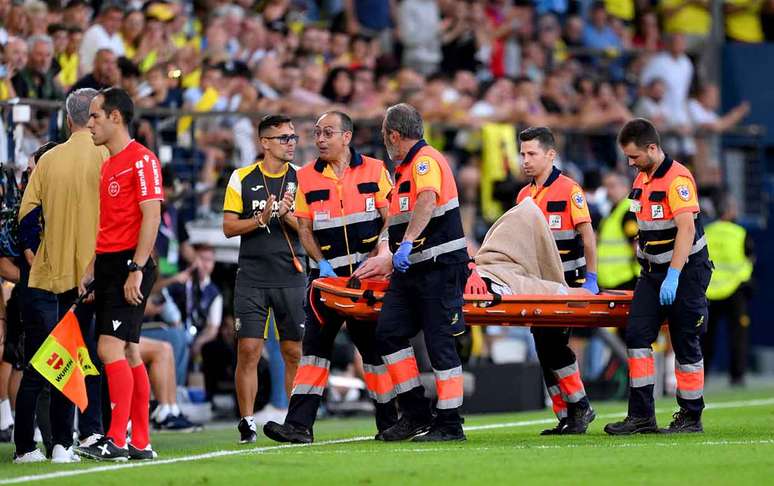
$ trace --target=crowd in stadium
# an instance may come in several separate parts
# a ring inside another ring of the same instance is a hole
[[[159,429],[190,430],[198,427],[180,412],[177,389],[205,387],[207,399],[231,391],[235,360],[233,313],[233,269],[216,268],[213,246],[189,239],[186,222],[220,219],[222,196],[230,170],[251,164],[262,154],[258,138],[258,114],[281,113],[293,117],[299,137],[294,161],[300,166],[318,156],[312,133],[315,117],[331,109],[344,111],[355,120],[354,144],[364,153],[386,159],[379,131],[386,107],[403,101],[417,107],[427,125],[425,138],[448,156],[459,185],[465,234],[479,241],[490,223],[480,195],[483,152],[491,149],[480,133],[485,125],[549,126],[558,134],[562,166],[586,189],[595,225],[612,207],[601,188],[603,177],[626,166],[616,146],[616,132],[633,117],[648,117],[664,135],[664,149],[677,160],[693,165],[701,194],[723,186],[716,136],[740,123],[751,109],[745,102],[721,114],[718,86],[712,82],[707,44],[714,22],[711,1],[652,0],[560,1],[535,0],[316,0],[84,1],[0,0],[0,101],[18,98],[63,102],[67,94],[78,89],[118,86],[128,91],[140,113],[133,125],[134,138],[158,154],[164,166],[165,203],[156,248],[161,278],[148,302],[141,346],[158,406],[152,419]],[[725,41],[753,43],[774,40],[774,2],[735,0],[723,3]],[[62,130],[51,108],[39,106],[14,146],[18,174],[40,146]],[[277,342],[266,349],[272,369],[263,371],[273,386],[265,420],[276,419],[287,407]],[[511,162],[491,199],[506,206],[528,181]],[[344,343],[339,361],[349,375],[361,374],[351,344]],[[164,109],[224,113],[213,116],[183,117]],[[0,420],[4,395],[0,389]],[[497,148],[505,159],[509,150]]]

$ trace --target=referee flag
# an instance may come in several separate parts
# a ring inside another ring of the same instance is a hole
[[[37,371],[83,411],[87,408],[88,402],[85,384],[85,376],[99,374],[91,360],[82,336],[77,318],[73,309],[70,309],[49,335],[29,362]]]

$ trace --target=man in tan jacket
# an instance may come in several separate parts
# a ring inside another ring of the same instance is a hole
[[[107,149],[95,146],[87,127],[90,102],[97,94],[96,90],[85,88],[71,93],[66,100],[67,123],[71,136],[67,141],[51,149],[40,158],[23,196],[19,217],[23,225],[30,222],[24,218],[40,218],[43,229],[37,251],[24,250],[28,261],[32,258],[29,282],[23,298],[23,316],[25,331],[25,355],[32,355],[78,297],[78,285],[95,251],[98,224],[100,168],[109,155]],[[37,446],[33,439],[35,402],[47,381],[29,365],[24,371],[17,400],[16,457],[34,454]],[[72,449],[73,404],[53,387],[50,411],[53,436],[52,462],[73,462],[79,460]],[[95,441],[102,432],[100,389],[100,376],[88,376],[86,380],[89,406],[78,422],[82,441]],[[81,304],[76,313],[92,359],[97,360],[93,328],[93,307]]]

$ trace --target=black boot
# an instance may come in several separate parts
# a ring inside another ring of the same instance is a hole
[[[413,438],[411,442],[430,442],[453,441],[465,441],[466,437],[463,431],[461,423],[441,423],[435,422],[427,433]]]
[[[673,414],[673,420],[667,429],[661,429],[661,433],[699,433],[703,432],[703,428],[700,414],[693,413],[681,408],[680,410]]]
[[[424,420],[412,418],[404,414],[395,425],[381,432],[381,440],[388,441],[400,441],[410,439],[429,430],[430,430],[432,419],[428,418]]]
[[[605,432],[611,435],[630,435],[640,433],[653,433],[658,432],[658,427],[656,421],[655,416],[644,418],[627,416],[623,421],[607,424],[604,429]]]
[[[570,409],[566,427],[560,432],[562,435],[585,434],[589,425],[596,417],[594,410],[590,406],[583,408],[577,407]]]
[[[558,423],[554,428],[544,429],[540,434],[541,436],[556,435],[561,434],[563,429],[567,426],[567,418],[561,418]]]
[[[264,434],[269,438],[278,442],[288,442],[293,443],[308,444],[313,442],[313,434],[309,429],[289,423],[281,424],[272,421],[268,421],[263,428]]]

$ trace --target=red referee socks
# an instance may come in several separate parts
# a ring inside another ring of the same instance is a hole
[[[149,410],[150,388],[149,379],[145,365],[141,364],[131,369],[133,377],[133,391],[131,399],[131,411],[130,415],[132,423],[132,437],[131,441],[133,446],[139,449],[144,449],[149,443]]]
[[[126,443],[127,424],[129,419],[134,385],[133,373],[126,359],[122,359],[114,362],[105,364],[105,371],[107,379],[112,412],[111,417],[110,428],[107,434],[118,447],[124,447]]]

